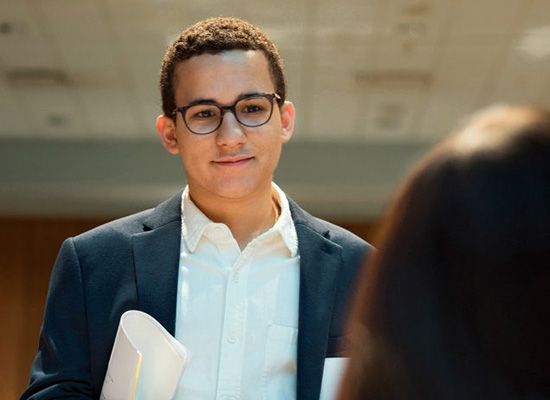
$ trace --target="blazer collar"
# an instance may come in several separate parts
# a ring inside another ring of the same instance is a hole
[[[325,225],[315,218],[298,207],[293,201],[289,200],[291,211],[297,231],[300,256],[300,281],[298,343],[297,399],[319,399],[320,391],[335,296],[338,285],[338,279],[342,261],[342,247],[331,240],[329,231]]]
[[[143,223],[145,230],[155,229],[172,222],[181,222],[181,200],[183,191],[180,191],[178,194],[158,205],[145,220]]]

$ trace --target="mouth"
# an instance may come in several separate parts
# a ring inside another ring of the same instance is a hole
[[[240,166],[246,164],[251,161],[254,157],[226,157],[228,158],[223,158],[216,160],[212,161],[217,165],[227,167],[233,167]]]

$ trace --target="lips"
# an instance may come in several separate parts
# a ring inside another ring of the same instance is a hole
[[[240,156],[242,157],[227,157],[216,160],[214,160],[214,163],[221,166],[225,166],[230,167],[235,166],[239,166],[243,165],[247,163],[253,159],[253,157],[244,157]]]

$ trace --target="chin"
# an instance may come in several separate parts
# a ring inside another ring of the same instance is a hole
[[[223,182],[217,187],[216,193],[221,197],[232,199],[236,199],[243,198],[247,197],[260,190],[260,185],[249,182],[244,183],[242,182],[236,183],[238,182],[229,183],[231,182]]]
[[[242,189],[234,189],[218,190],[217,193],[220,197],[228,199],[241,199],[246,197],[250,195],[253,191],[251,190],[247,190],[240,188]]]

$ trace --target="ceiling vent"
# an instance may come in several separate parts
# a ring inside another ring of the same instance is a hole
[[[15,69],[9,70],[6,73],[6,79],[8,84],[17,88],[56,87],[69,85],[69,80],[67,74],[58,69],[40,68],[19,68]]]
[[[373,122],[374,127],[379,130],[389,131],[393,131],[401,129],[403,127],[406,109],[403,105],[394,103],[389,103],[383,104],[377,106],[375,110]]]

